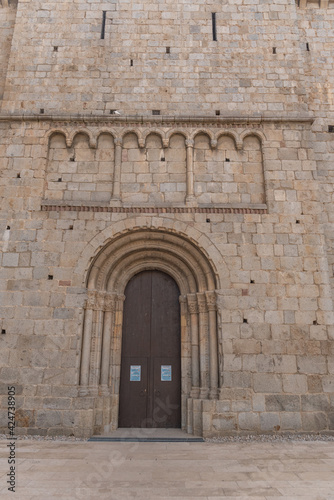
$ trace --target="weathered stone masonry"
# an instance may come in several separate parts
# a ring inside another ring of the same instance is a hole
[[[90,2],[24,0],[0,3],[0,91],[1,100],[0,131],[2,265],[0,280],[0,383],[1,390],[0,430],[6,429],[6,392],[8,384],[17,386],[17,433],[93,435],[117,428],[124,290],[131,277],[142,270],[157,269],[172,275],[181,292],[182,429],[205,436],[255,432],[332,432],[334,424],[334,388],[333,319],[332,136],[328,128],[333,122],[332,5],[288,2],[207,4],[186,1],[174,3]],[[217,12],[217,42],[212,40],[211,12]],[[101,39],[102,10],[107,12],[105,38]],[[152,110],[160,110],[160,116],[152,116]]]

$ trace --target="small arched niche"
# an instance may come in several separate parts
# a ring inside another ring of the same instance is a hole
[[[132,277],[145,270],[157,270],[169,275],[176,283],[180,291],[181,368],[182,429],[201,434],[200,424],[195,423],[193,409],[193,400],[217,399],[220,386],[216,308],[216,290],[218,286],[218,276],[206,255],[192,242],[182,235],[156,230],[137,230],[119,236],[105,245],[92,262],[87,277],[87,298],[84,317],[80,377],[80,394],[103,398],[104,402],[95,404],[95,434],[118,428],[118,417],[121,357],[124,291]]]

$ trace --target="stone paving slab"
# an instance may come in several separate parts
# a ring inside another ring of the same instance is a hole
[[[84,499],[135,500],[191,500],[198,499],[213,500],[222,499],[241,500],[247,498],[254,500],[334,500],[334,442],[221,443],[143,443],[43,441],[16,441],[17,475],[15,494],[7,491],[6,476],[9,470],[7,441],[1,440],[0,445],[0,499],[35,500],[57,499],[66,500]]]

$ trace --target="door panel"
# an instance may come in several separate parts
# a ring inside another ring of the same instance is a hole
[[[153,407],[153,419],[155,424],[154,427],[165,428],[178,428],[181,426],[180,385],[180,364],[178,358],[172,358],[162,357],[154,359],[154,370]],[[161,367],[170,367],[171,377],[166,369],[163,377],[161,373]]]
[[[159,271],[145,271],[133,277],[128,284],[125,291],[123,326],[120,396],[119,427],[180,427],[181,419],[181,355],[180,330],[179,290],[174,280],[168,275]],[[130,380],[130,366],[142,366],[141,382]],[[164,372],[164,380],[161,380],[161,366],[171,367],[172,376],[170,381],[167,367]]]
[[[147,416],[147,410],[148,396],[147,391],[148,369],[148,362],[147,358],[133,357],[127,357],[122,362],[121,371],[122,397],[120,398],[119,417],[119,427],[141,427]],[[131,367],[137,367],[141,367],[140,381],[131,380]],[[129,411],[129,407],[133,409],[133,411]]]

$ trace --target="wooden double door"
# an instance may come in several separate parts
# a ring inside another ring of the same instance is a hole
[[[123,320],[119,418],[118,427],[157,428],[181,428],[181,353],[179,289],[174,280],[168,275],[162,272],[154,270],[139,273],[130,280],[125,290],[125,298]]]

